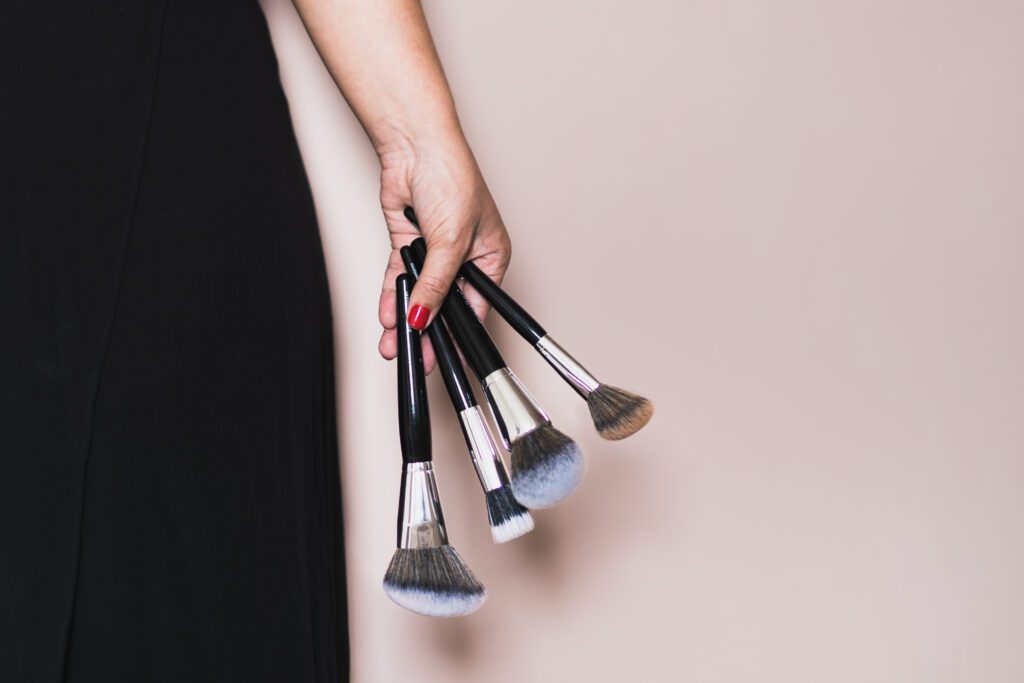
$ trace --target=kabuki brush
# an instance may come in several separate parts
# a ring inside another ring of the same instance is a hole
[[[506,364],[494,343],[457,286],[453,284],[448,293],[440,313],[482,386],[504,444],[510,450],[512,488],[516,499],[527,508],[549,507],[561,501],[576,489],[582,480],[585,468],[582,454],[574,441],[553,426],[547,414],[537,403]],[[422,267],[426,254],[426,243],[421,237],[411,244],[411,252],[415,265]]]
[[[460,268],[460,274],[482,295],[519,335],[528,341],[580,396],[586,400],[595,427],[604,439],[617,440],[630,436],[646,425],[653,413],[653,404],[646,398],[600,382],[551,337],[540,324],[472,262],[467,262]]]
[[[456,350],[442,319],[438,317],[427,329],[438,363],[438,367],[458,417],[471,458],[484,491],[488,518],[493,540],[497,543],[502,543],[526,534],[535,527],[529,511],[518,502],[513,495],[506,470],[481,409],[476,400]],[[418,278],[419,271],[408,247],[402,247],[400,253],[407,270],[413,277]]]
[[[429,414],[419,333],[407,326],[409,296],[414,282],[409,275],[401,274],[396,281],[398,352],[398,384],[400,440],[404,464],[399,503],[397,548],[384,577],[384,590],[392,600],[404,608],[426,616],[458,616],[468,614],[479,608],[486,598],[485,590],[453,547],[449,546],[432,464]]]

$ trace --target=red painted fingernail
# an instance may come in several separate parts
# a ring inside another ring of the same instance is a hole
[[[410,309],[408,317],[408,323],[414,330],[423,330],[426,326],[430,316],[430,309],[424,306],[417,304]]]

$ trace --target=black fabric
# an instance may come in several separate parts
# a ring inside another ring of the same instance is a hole
[[[293,133],[264,18],[256,1],[146,0],[6,0],[0,4],[0,682],[347,681],[347,628],[336,436],[330,304],[324,263],[310,193]]]

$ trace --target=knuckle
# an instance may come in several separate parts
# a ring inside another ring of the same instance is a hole
[[[505,244],[502,248],[498,249],[496,253],[498,265],[503,269],[507,269],[511,261],[512,253],[511,244]]]
[[[427,241],[428,248],[435,251],[450,252],[457,252],[464,249],[468,245],[472,236],[453,231],[444,231],[433,234]]]
[[[441,298],[448,292],[448,286],[441,278],[424,274],[416,283],[428,294],[437,298]]]

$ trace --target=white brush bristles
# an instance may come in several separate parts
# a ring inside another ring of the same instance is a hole
[[[397,604],[411,611],[426,616],[450,617],[466,615],[479,609],[486,599],[486,591],[454,548],[448,544],[437,547],[421,548],[397,548],[386,573],[383,584],[386,594]]]
[[[526,434],[513,443],[511,448],[512,488],[516,499],[527,508],[545,508],[555,505],[573,492],[582,481],[585,471],[585,464],[578,446],[572,439],[548,424]]]
[[[488,518],[494,543],[502,543],[512,540],[529,532],[534,529],[534,522],[528,510],[515,499],[508,485],[504,485],[489,491],[485,495]]]
[[[410,611],[424,616],[437,617],[454,617],[467,615],[478,610],[485,600],[484,595],[455,593],[447,594],[411,586],[384,586],[390,599],[400,606]]]
[[[534,529],[534,522],[532,516],[527,513],[507,520],[497,525],[492,525],[491,530],[492,538],[495,543],[504,543],[520,537],[528,533]]]

